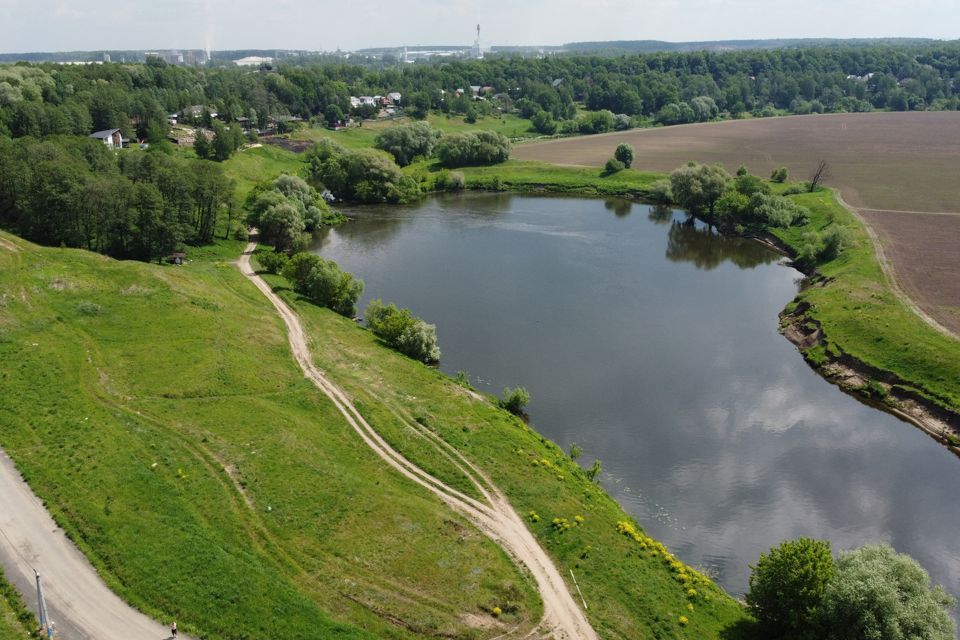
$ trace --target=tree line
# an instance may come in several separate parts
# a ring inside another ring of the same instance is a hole
[[[199,104],[228,124],[240,119],[261,130],[277,116],[326,119],[328,114],[360,114],[362,107],[353,108],[349,97],[400,92],[402,106],[417,116],[432,110],[461,113],[495,110],[517,111],[529,119],[542,112],[537,127],[548,132],[557,123],[577,120],[577,103],[629,119],[645,118],[669,124],[710,119],[719,113],[764,115],[779,112],[957,109],[960,95],[960,42],[743,51],[549,56],[542,59],[500,56],[481,61],[458,61],[379,68],[341,62],[283,63],[251,72],[245,69],[172,66],[153,58],[142,64],[65,65],[20,63],[0,67],[0,133],[12,136],[84,135],[96,130],[120,128],[125,136],[157,142],[166,138],[167,115]],[[474,99],[470,86],[490,87],[483,101]],[[577,123],[575,127],[622,126],[622,122]]]
[[[115,155],[98,140],[65,136],[38,140],[31,137],[12,139],[0,136],[0,224],[28,239],[43,244],[87,249],[123,259],[159,260],[187,244],[204,244],[212,242],[215,233],[229,234],[234,220],[240,219],[234,203],[234,186],[217,163],[181,158],[158,152]]]

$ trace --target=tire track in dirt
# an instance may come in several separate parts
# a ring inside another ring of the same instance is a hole
[[[487,477],[456,450],[430,432],[417,431],[432,441],[443,454],[454,457],[462,463],[457,465],[476,486],[487,503],[481,502],[447,485],[412,463],[385,441],[357,410],[343,391],[326,377],[312,362],[305,333],[297,315],[250,267],[250,257],[256,247],[256,242],[250,242],[238,263],[240,270],[272,303],[286,326],[293,356],[304,373],[333,403],[364,443],[400,474],[432,493],[451,508],[469,520],[530,572],[536,583],[544,605],[544,612],[539,629],[561,640],[600,640],[577,604],[558,569],[505,497]]]

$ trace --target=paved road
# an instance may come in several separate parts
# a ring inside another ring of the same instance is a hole
[[[0,562],[8,579],[18,588],[28,606],[36,608],[34,568],[42,575],[50,619],[55,622],[56,638],[64,640],[162,640],[171,636],[167,628],[129,606],[107,587],[91,564],[56,525],[40,501],[22,479],[8,455],[0,449],[0,530]]]

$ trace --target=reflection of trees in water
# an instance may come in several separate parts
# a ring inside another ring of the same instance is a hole
[[[620,218],[628,216],[631,212],[634,203],[629,200],[621,198],[609,198],[604,201],[604,207],[609,211],[613,211],[616,216]]]
[[[727,260],[743,269],[752,268],[762,264],[768,264],[780,259],[776,253],[758,243],[740,238],[725,237],[714,232],[707,226],[693,224],[692,220],[685,222],[674,222],[669,228],[666,256],[671,262],[692,262],[697,269],[712,270]]]
[[[648,219],[657,224],[665,224],[673,220],[674,210],[664,204],[658,204],[651,207],[648,214]]]
[[[401,208],[409,208],[403,205],[372,205],[353,209],[347,208],[342,210],[351,220],[334,228],[324,228],[317,233],[312,246],[312,251],[321,253],[334,240],[333,235],[341,242],[348,242],[354,247],[363,251],[368,251],[386,244],[402,231],[411,220],[409,216],[399,215]]]

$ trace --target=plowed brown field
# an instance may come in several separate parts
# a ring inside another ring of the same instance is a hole
[[[742,163],[757,175],[765,176],[778,166],[787,166],[793,179],[806,179],[820,158],[827,160],[833,173],[827,183],[839,188],[845,201],[858,208],[885,243],[885,252],[904,291],[937,321],[960,336],[960,215],[925,215],[917,212],[960,213],[960,112],[909,112],[901,113],[833,114],[732,121],[629,131],[519,145],[513,149],[512,158],[573,165],[603,166],[619,142],[627,142],[635,148],[634,168],[667,172],[691,160],[709,163],[719,162],[732,172]]]

